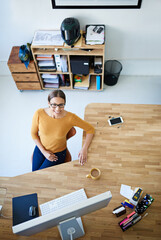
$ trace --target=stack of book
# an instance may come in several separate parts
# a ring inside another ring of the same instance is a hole
[[[42,74],[42,78],[44,87],[47,88],[59,88],[59,75],[55,74],[44,74],[46,73]]]
[[[88,74],[87,76],[82,75],[82,77],[81,81],[77,81],[77,83],[75,80],[74,87],[75,89],[79,89],[88,90],[90,83]]]
[[[55,61],[52,55],[37,55],[36,59],[37,59],[40,72],[41,71],[56,71],[56,68]]]

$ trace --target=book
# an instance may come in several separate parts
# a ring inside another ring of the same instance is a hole
[[[74,84],[74,88],[77,89],[82,89],[87,90],[88,89],[90,84],[89,78],[88,74],[87,76],[82,75],[82,81],[80,82],[75,82]]]
[[[43,82],[48,83],[59,83],[59,78],[55,79],[48,78],[50,79],[45,78],[44,80],[43,78]]]
[[[36,57],[37,60],[53,60],[53,55],[49,55],[45,54],[46,55],[38,54]]]
[[[38,66],[55,66],[55,62],[54,64],[53,60],[40,60],[42,61],[38,61]]]
[[[39,67],[39,71],[50,72],[51,71],[56,72],[56,67],[52,66],[41,66],[43,67]]]
[[[48,78],[57,79],[58,77],[58,75],[56,74],[48,74],[44,73],[43,75],[42,73],[42,78]]]
[[[38,61],[45,60],[43,61],[49,60],[53,60],[53,57],[44,57],[46,58],[40,57],[36,57],[36,60],[40,60]]]
[[[61,71],[61,64],[60,55],[59,54],[55,54],[54,56],[56,65],[57,71]]]
[[[59,83],[44,83],[44,87],[47,88],[59,88]]]
[[[64,56],[60,56],[60,60],[61,68],[62,72],[67,72],[68,71],[67,62],[67,56],[63,55]]]
[[[38,53],[37,58],[49,58],[53,56],[50,54],[39,54]]]

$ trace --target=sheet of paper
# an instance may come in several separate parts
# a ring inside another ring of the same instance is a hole
[[[120,193],[121,195],[128,199],[130,199],[131,198],[133,194],[133,190],[130,188],[132,187],[127,185],[121,184]]]
[[[45,31],[41,30],[36,32],[35,33],[33,40],[32,45],[48,45],[63,46],[64,42],[64,41],[61,36],[61,31],[57,30],[53,30]]]

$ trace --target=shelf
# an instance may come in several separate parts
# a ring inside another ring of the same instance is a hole
[[[90,63],[89,69],[89,73],[87,76],[88,78],[91,77],[91,82],[88,90],[95,91],[99,91],[103,90],[104,69],[104,58],[105,44],[101,45],[87,45],[85,44],[85,40],[82,35],[78,42],[77,42],[73,48],[65,44],[63,45],[65,46],[35,46],[31,45],[31,48],[37,71],[39,78],[41,84],[43,89],[49,89],[51,90],[55,88],[44,88],[44,84],[42,79],[41,76],[43,74],[60,74],[65,76],[69,75],[70,86],[69,87],[65,86],[60,86],[59,88],[63,90],[69,90],[67,89],[74,90],[81,90],[79,89],[75,89],[74,87],[73,72],[72,74],[71,63],[73,61],[70,56],[88,56],[89,58],[89,65]],[[36,58],[38,54],[45,55],[52,55],[54,58],[54,55],[67,56],[67,66],[68,72],[57,71],[47,70],[49,71],[39,70],[38,63],[36,59]],[[99,56],[101,58],[102,62],[102,73],[98,74],[94,72],[94,68],[92,68],[92,65],[94,65],[94,58],[95,56]],[[100,76],[100,88],[101,89],[97,90],[96,85],[96,76]],[[77,66],[76,63],[75,61],[75,65]]]
[[[97,90],[96,85],[96,75],[91,75],[90,78],[90,85],[89,90],[98,91],[102,91],[103,90],[102,83],[102,76],[100,76],[101,80],[100,78],[100,88],[101,89]]]
[[[103,73],[99,73],[99,74],[94,72],[94,69],[90,69],[89,74],[96,75],[103,75]]]
[[[61,48],[56,51],[54,49],[48,48],[48,47],[44,49],[45,48],[41,49],[34,49],[33,45],[32,47],[32,51],[34,55],[42,54],[46,54],[57,55],[55,54],[64,55],[79,55],[92,56],[96,56],[103,55],[104,51],[103,49],[94,49],[89,51],[81,49],[80,47],[80,49],[76,49],[72,48],[74,49],[65,50],[61,49]],[[89,47],[89,49],[92,49],[92,47]]]
[[[63,87],[64,86],[60,86],[59,89],[64,90],[73,90],[70,85],[68,88],[67,86]],[[43,90],[49,90],[58,89],[56,88],[47,88],[43,87]]]
[[[71,74],[68,72],[63,72],[55,71],[57,72],[53,71],[39,71],[40,74]]]

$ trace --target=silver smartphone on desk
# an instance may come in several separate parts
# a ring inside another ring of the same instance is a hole
[[[114,118],[108,119],[109,125],[112,126],[118,124],[122,124],[123,122],[123,121],[122,117],[116,117],[118,118]]]

